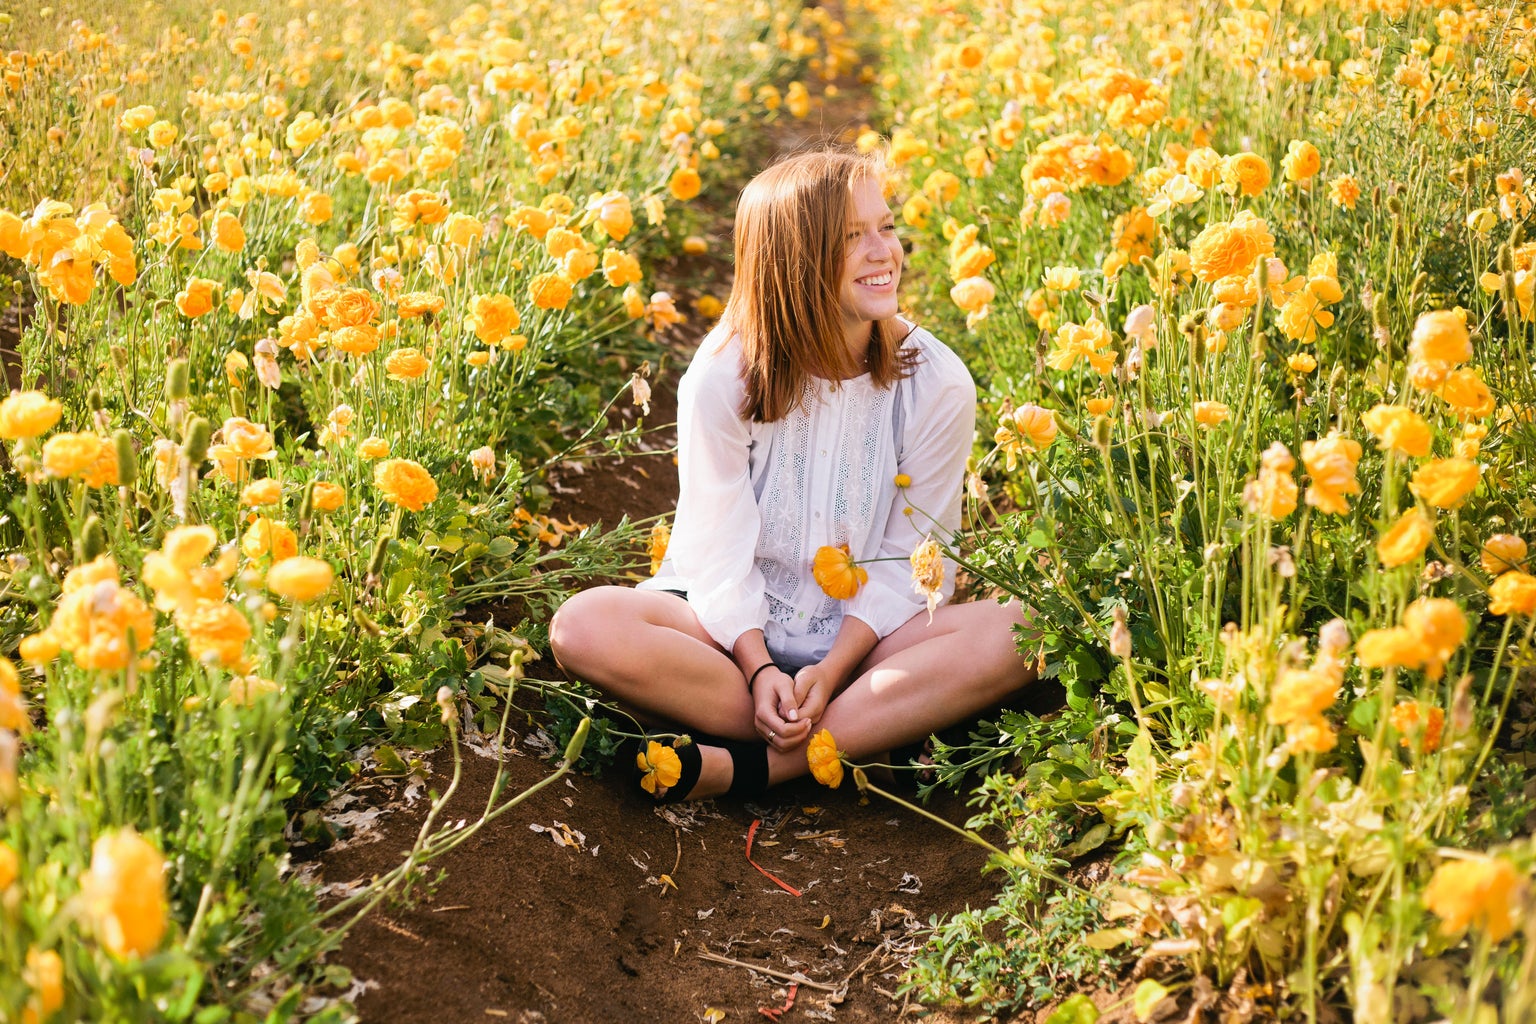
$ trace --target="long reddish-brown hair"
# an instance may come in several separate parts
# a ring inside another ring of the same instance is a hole
[[[882,168],[875,158],[835,149],[820,149],[782,159],[756,176],[741,193],[734,222],[735,280],[723,317],[743,344],[745,389],[742,415],[760,423],[784,418],[801,401],[804,382],[812,376],[844,380],[866,371],[846,345],[840,296],[853,185],[864,180],[881,180]],[[907,331],[894,319],[874,322],[866,365],[876,386],[887,387],[911,372],[916,351],[901,349]]]

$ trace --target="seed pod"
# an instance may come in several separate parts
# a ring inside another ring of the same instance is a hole
[[[189,367],[186,359],[175,359],[167,366],[166,387],[166,396],[172,402],[186,399],[189,394]]]
[[[107,551],[107,538],[104,526],[99,516],[91,513],[83,524],[78,542],[78,551],[79,561],[83,563],[92,561]]]
[[[333,389],[340,389],[344,387],[346,383],[346,370],[343,364],[339,362],[334,362],[330,364],[328,371],[328,377],[330,385]]]
[[[1496,260],[1496,265],[1501,273],[1507,273],[1513,271],[1513,263],[1512,250],[1510,245],[1506,244],[1499,247],[1497,251]]]
[[[111,359],[115,366],[120,371],[125,370],[129,363],[129,355],[126,347],[119,344],[112,344],[109,350]]]
[[[1418,308],[1422,293],[1429,280],[1427,272],[1421,271],[1413,280],[1410,291],[1409,306],[1410,314]]]
[[[1517,222],[1512,228],[1508,244],[1512,249],[1516,249],[1522,245],[1524,238],[1524,222]]]
[[[1388,196],[1387,206],[1390,213],[1395,217],[1400,217],[1403,212],[1403,208],[1401,200],[1395,195]]]
[[[245,395],[242,389],[231,387],[229,390],[229,397],[231,409],[234,415],[242,418],[246,416],[247,408]]]
[[[1106,416],[1100,415],[1095,418],[1093,425],[1093,444],[1102,451],[1107,452],[1110,446],[1112,435],[1112,421]]]
[[[98,387],[92,387],[88,392],[87,400],[88,406],[92,412],[100,412],[104,407],[104,403],[102,395]]]
[[[207,457],[212,431],[208,420],[197,415],[191,419],[187,426],[183,446],[183,454],[189,464],[195,467],[199,466]]]
[[[590,733],[591,721],[590,717],[583,717],[576,729],[564,752],[563,759],[563,766],[568,767],[574,764],[580,758]]]
[[[1511,271],[1507,271],[1502,274],[1501,281],[1501,297],[1504,304],[1507,319],[1514,319],[1514,315],[1518,308],[1518,298],[1515,274]]]
[[[1376,328],[1385,331],[1388,327],[1386,294],[1379,294],[1372,306],[1371,312],[1373,324]]]
[[[365,612],[361,606],[356,606],[353,610],[352,616],[356,624],[366,632],[375,637],[382,634],[382,628]]]
[[[131,488],[138,481],[138,462],[131,434],[125,429],[120,428],[112,434],[118,471],[118,482],[120,487]]]

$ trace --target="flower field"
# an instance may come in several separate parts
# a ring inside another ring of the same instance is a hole
[[[878,106],[857,145],[884,148],[909,260],[905,304],[971,364],[984,405],[963,535],[938,539],[981,587],[1023,599],[1037,633],[1020,639],[1066,702],[1046,719],[1011,711],[937,750],[939,781],[975,786],[973,829],[992,836],[1003,885],[995,903],[939,922],[904,982],[913,998],[1003,1014],[1050,1005],[1054,1024],[1118,1013],[1139,1018],[1520,1022],[1536,1019],[1535,583],[1527,545],[1536,540],[1535,226],[1536,10],[1518,4],[862,1],[835,18],[788,2],[257,3],[227,11],[170,1],[112,20],[80,3],[0,16],[0,338],[10,395],[1,403],[0,545],[0,1020],[348,1019],[321,956],[354,921],[471,833],[426,826],[401,868],[323,909],[288,859],[328,794],[367,763],[385,774],[466,729],[506,730],[515,690],[554,698],[568,747],[543,786],[574,768],[591,728],[573,691],[521,679],[554,604],[583,580],[643,569],[648,526],[563,520],[546,483],[551,467],[637,444],[641,428],[609,429],[614,402],[643,404],[669,328],[718,313],[720,296],[674,299],[657,268],[720,246],[709,221],[765,158],[773,124],[805,116],[834,79],[865,82]],[[526,612],[515,634],[482,612],[509,600]],[[832,738],[817,741],[818,777],[842,774]],[[1092,887],[1070,869],[1086,857],[1114,867]],[[518,808],[500,792],[481,822]],[[917,582],[936,590],[931,544]]]

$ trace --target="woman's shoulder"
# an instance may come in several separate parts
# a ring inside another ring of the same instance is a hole
[[[918,355],[914,363],[913,377],[914,382],[926,385],[948,385],[974,388],[973,378],[963,360],[927,329],[904,318],[897,319],[908,331],[903,343],[904,348],[916,348]]]
[[[693,355],[685,372],[684,379],[707,384],[714,388],[724,386],[741,386],[744,361],[740,337],[721,323],[717,323],[704,337]]]

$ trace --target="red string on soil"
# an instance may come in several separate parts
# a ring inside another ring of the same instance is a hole
[[[746,839],[746,859],[749,864],[785,891],[796,897],[802,896],[802,892],[786,883],[753,861],[751,857],[752,844],[755,834],[761,823],[761,819],[754,819],[749,828]]]
[[[779,1021],[784,1013],[792,1009],[795,1001],[798,989],[798,983],[792,983],[789,987],[786,999],[782,1007],[758,1007],[760,1014],[774,1021]]]

